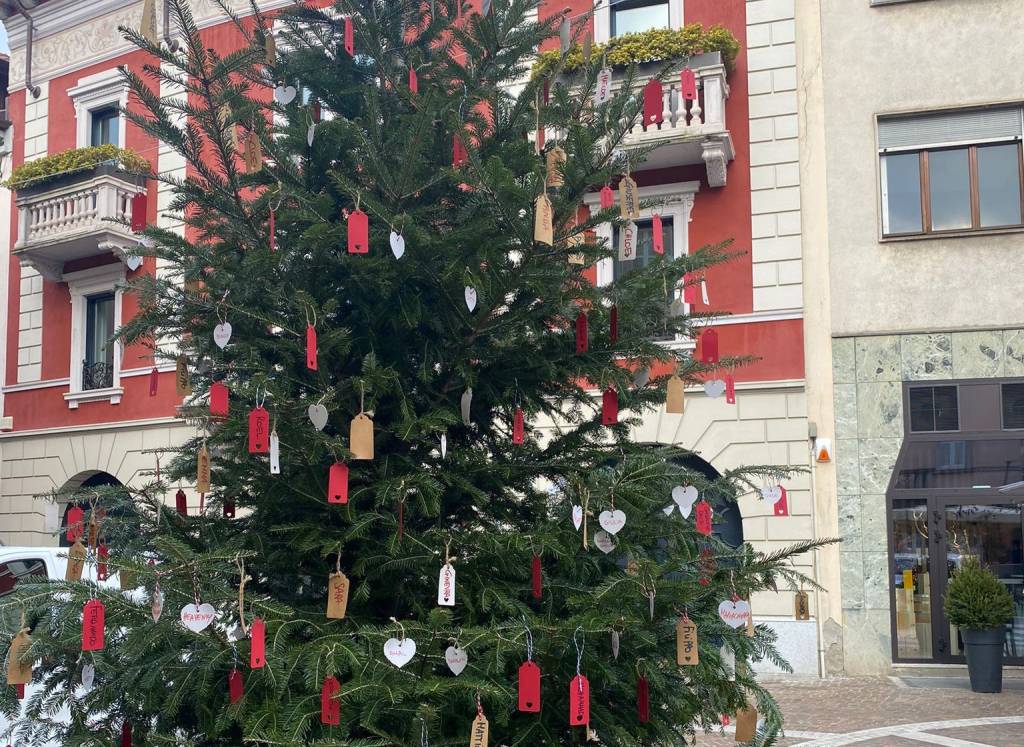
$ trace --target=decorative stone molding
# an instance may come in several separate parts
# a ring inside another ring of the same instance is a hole
[[[731,140],[727,139],[720,140],[709,140],[701,142],[703,159],[706,165],[708,185],[712,187],[724,187],[727,182],[727,164],[734,156]]]

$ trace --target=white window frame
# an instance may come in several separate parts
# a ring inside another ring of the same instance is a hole
[[[127,107],[129,90],[119,71],[114,68],[109,70],[80,78],[77,85],[68,89],[68,94],[74,104],[76,119],[76,147],[86,147],[90,145],[92,125],[92,112],[115,105],[121,109]],[[126,122],[122,113],[118,116],[118,141],[116,145],[121,148],[125,148]]]
[[[123,288],[125,280],[125,266],[119,262],[65,274],[63,280],[67,282],[71,300],[71,354],[69,378],[70,382],[69,391],[63,395],[70,409],[77,409],[80,403],[108,400],[113,406],[119,404],[123,395],[123,389],[120,384],[121,374],[122,345],[118,339],[113,342],[113,360],[112,387],[89,390],[82,389],[82,364],[85,354],[87,323],[88,297],[103,293],[114,292],[114,329],[119,329],[122,324]]]
[[[607,43],[611,37],[611,6],[614,0],[595,0],[594,21],[594,43]],[[669,0],[669,14],[670,28],[677,30],[682,28],[684,24],[684,0]]]

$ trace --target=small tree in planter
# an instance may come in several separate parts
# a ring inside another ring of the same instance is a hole
[[[950,623],[959,627],[964,643],[972,690],[976,692],[1002,692],[1002,658],[1007,626],[1014,614],[1012,595],[990,570],[983,568],[976,558],[968,558],[953,576],[946,592],[945,611]]]

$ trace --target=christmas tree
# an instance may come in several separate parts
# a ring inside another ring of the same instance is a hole
[[[173,51],[127,29],[126,35],[155,58],[142,75],[125,73],[134,97],[128,116],[188,160],[188,177],[155,176],[176,190],[167,212],[185,217],[186,233],[147,227],[147,250],[162,270],[133,283],[142,311],[118,333],[127,341],[151,341],[156,361],[177,361],[184,416],[197,429],[147,485],[90,490],[88,510],[69,528],[89,563],[120,574],[123,592],[82,579],[22,586],[6,600],[0,645],[44,687],[15,731],[19,745],[55,738],[62,744],[289,745],[680,745],[697,730],[717,728],[725,715],[764,719],[756,743],[774,742],[782,717],[749,663],[779,659],[770,628],[748,626],[751,593],[804,582],[789,564],[813,542],[768,555],[725,544],[711,533],[711,509],[785,476],[780,467],[754,466],[709,479],[679,449],[636,442],[629,435],[643,416],[679,398],[682,387],[747,362],[741,353],[704,362],[658,339],[697,336],[709,320],[684,313],[683,286],[732,255],[724,243],[677,258],[663,255],[606,287],[590,283],[585,270],[620,250],[594,239],[593,227],[607,221],[627,230],[636,197],[627,174],[643,162],[643,150],[622,151],[623,138],[643,113],[631,69],[617,94],[598,93],[601,59],[531,78],[537,48],[549,38],[573,42],[585,18],[537,18],[537,0],[496,0],[475,11],[452,0],[341,0],[323,9],[300,5],[276,17],[235,18],[242,47],[222,56],[207,48],[185,2],[170,2],[185,43]],[[621,181],[620,189],[591,214],[581,209],[585,195]],[[164,502],[184,483],[203,495],[202,506]],[[15,688],[7,687],[0,705],[15,714]]]

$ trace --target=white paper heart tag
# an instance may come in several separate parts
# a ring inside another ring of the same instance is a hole
[[[781,500],[782,496],[782,487],[777,485],[762,488],[760,492],[762,497],[768,504],[773,506]]]
[[[750,616],[751,610],[749,603],[744,600],[733,601],[727,600],[720,603],[718,610],[719,615],[722,620],[732,628],[737,629],[748,624]]]
[[[446,650],[445,655],[446,662],[450,670],[457,676],[465,669],[468,663],[468,658],[465,650],[450,645]]]
[[[158,588],[156,588],[153,594],[151,604],[151,614],[154,622],[158,622],[162,614],[164,603],[164,593]]]
[[[676,509],[676,504],[672,503],[662,509],[664,514],[667,516],[671,516]]]
[[[278,85],[274,91],[274,97],[276,102],[285,106],[291,103],[295,98],[297,94],[296,88],[292,86]]]
[[[309,419],[317,431],[322,431],[325,427],[328,421],[329,416],[326,407],[322,404],[315,404],[308,407],[307,412]]]
[[[82,669],[81,680],[82,684],[85,689],[91,689],[94,683],[95,675],[95,667],[90,664],[85,664]]]
[[[583,520],[583,507],[576,505],[572,506],[572,521],[576,529],[579,530],[581,528]]]
[[[705,394],[709,397],[714,398],[718,398],[724,394],[726,387],[725,381],[721,379],[713,379],[705,382],[704,387]]]
[[[232,326],[229,322],[225,321],[214,327],[213,338],[215,343],[219,348],[224,349],[230,340],[232,333]]]
[[[680,512],[685,519],[690,516],[693,506],[698,499],[699,494],[696,488],[692,486],[676,486],[672,491],[672,497],[675,503],[679,508]]]
[[[182,623],[185,627],[193,632],[198,633],[206,629],[214,620],[217,616],[217,613],[213,606],[207,603],[203,603],[197,606],[193,603],[184,606],[181,611],[180,618]]]
[[[613,537],[605,531],[599,530],[594,535],[593,542],[600,550],[606,554],[610,553],[615,549],[615,545]]]
[[[406,638],[402,640],[391,638],[384,644],[384,654],[390,663],[399,668],[411,661],[415,654],[416,650],[416,643],[410,638]]]
[[[477,305],[478,298],[476,289],[471,286],[466,286],[464,292],[466,305],[469,311],[473,312]]]
[[[456,572],[454,568],[450,563],[446,563],[441,569],[439,574],[437,604],[441,606],[455,606],[455,594]]]
[[[312,147],[314,140],[316,128],[316,123],[311,123],[307,129],[307,142],[309,147]]]
[[[130,271],[137,271],[143,262],[143,257],[135,254],[128,254],[123,257],[123,262]]]
[[[607,532],[612,535],[616,535],[624,526],[626,522],[626,516],[623,511],[617,509],[612,511],[605,510],[598,516],[600,526]]]
[[[403,235],[397,232],[393,231],[390,234],[390,243],[391,249],[396,259],[400,259],[405,254],[405,240]]]

